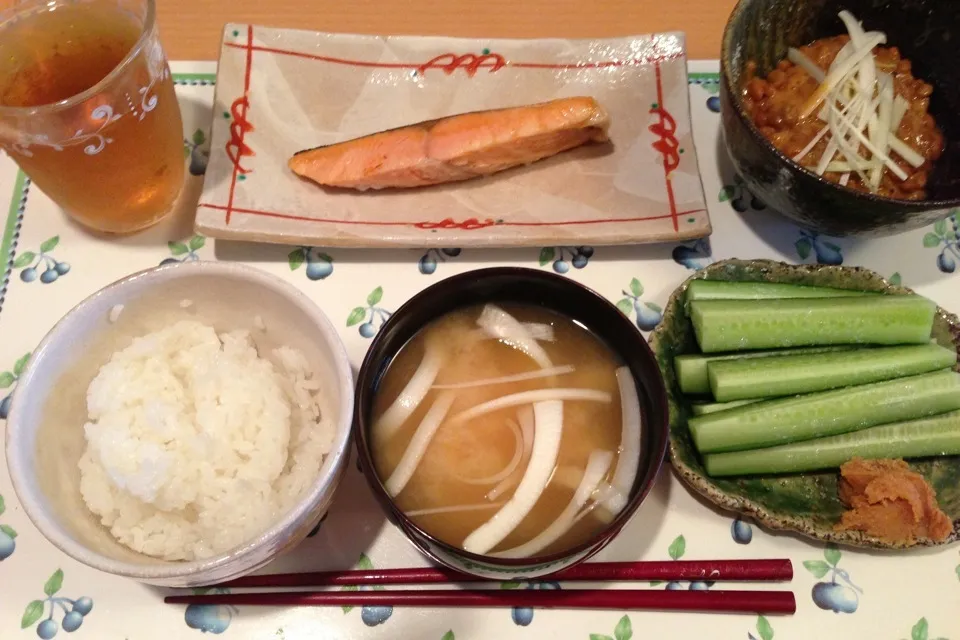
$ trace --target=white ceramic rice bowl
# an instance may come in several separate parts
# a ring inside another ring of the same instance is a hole
[[[13,486],[27,515],[46,538],[70,557],[99,570],[155,585],[187,587],[222,582],[252,572],[303,540],[327,511],[347,464],[355,387],[350,362],[336,329],[316,304],[292,285],[257,269],[233,263],[193,262],[171,264],[133,274],[98,291],[66,314],[43,339],[20,378],[6,427],[6,458]],[[89,510],[80,495],[78,461],[85,447],[86,395],[88,384],[114,352],[129,345],[132,338],[162,328],[179,319],[195,319],[214,326],[219,333],[247,328],[261,354],[285,344],[303,352],[321,384],[335,435],[315,481],[289,512],[258,536],[224,554],[189,562],[164,561],[140,554],[120,544]]]

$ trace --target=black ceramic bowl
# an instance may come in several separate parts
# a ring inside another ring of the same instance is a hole
[[[490,268],[465,273],[445,279],[419,293],[398,309],[382,327],[373,341],[361,366],[356,389],[354,432],[361,468],[373,492],[391,521],[428,557],[451,568],[480,577],[495,579],[540,577],[567,568],[588,558],[606,546],[630,519],[654,483],[664,458],[668,439],[668,420],[665,387],[656,361],[644,338],[616,307],[591,290],[567,278],[531,269],[517,268]],[[641,405],[641,458],[638,473],[626,507],[607,527],[585,543],[564,552],[523,559],[505,559],[473,554],[438,540],[412,522],[397,508],[376,473],[371,455],[369,432],[375,395],[382,378],[392,360],[405,344],[429,322],[455,309],[487,302],[513,302],[538,305],[567,316],[580,323],[606,343],[630,369],[636,381]]]
[[[956,43],[960,35],[960,4],[955,0],[740,0],[727,23],[722,42],[720,98],[723,136],[730,158],[750,190],[767,204],[805,227],[834,236],[857,234],[872,236],[888,235],[929,225],[960,205],[960,71],[956,64]],[[887,34],[887,46],[898,46],[902,55],[913,62],[913,74],[935,87],[929,109],[944,133],[947,147],[931,173],[927,188],[927,201],[906,201],[880,197],[839,186],[803,168],[776,150],[754,125],[742,105],[742,92],[748,60],[757,62],[757,75],[766,76],[787,53],[787,47],[805,45],[819,38],[847,33],[837,15],[843,8],[852,12],[868,30],[881,30]]]

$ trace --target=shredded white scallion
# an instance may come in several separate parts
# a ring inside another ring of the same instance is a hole
[[[815,80],[819,83],[824,81],[825,75],[823,71],[812,61],[796,48],[789,48],[787,57],[790,61],[802,68]]]
[[[894,98],[893,113],[891,123],[890,132],[896,134],[899,130],[900,125],[909,108],[909,104],[901,95],[896,95]]]
[[[844,161],[834,161],[827,164],[826,172],[831,173],[848,173],[856,170],[857,168]],[[857,165],[859,168],[864,169],[871,170],[882,165],[882,163],[871,160]]]
[[[881,160],[889,170],[902,180],[906,180],[908,176],[890,157],[880,151],[852,121],[844,115],[835,110],[835,114],[838,120],[849,128],[850,133],[872,154],[877,158]],[[856,162],[860,166],[864,166],[855,148],[849,146],[850,154],[848,158]],[[864,178],[864,184],[869,183]]]
[[[894,91],[892,81],[888,78],[884,81],[880,82],[879,111],[877,126],[871,128],[877,147],[882,154],[886,154],[889,148],[890,124],[892,120]],[[869,185],[872,192],[879,189],[883,166],[877,166],[869,171]]]
[[[908,102],[896,93],[890,66],[879,67],[873,49],[887,42],[886,34],[878,31],[865,31],[862,25],[849,11],[843,10],[838,13],[851,39],[839,51],[825,73],[799,49],[788,49],[788,59],[812,77],[819,85],[800,111],[801,119],[815,113],[826,124],[792,160],[804,164],[820,175],[827,173],[840,173],[840,184],[846,185],[854,173],[864,186],[874,193],[879,191],[884,173],[888,172],[903,182],[909,175],[890,155],[895,154],[916,169],[924,164],[925,158],[897,136],[901,122],[909,107]],[[827,142],[819,158],[809,157],[825,138]]]
[[[855,49],[850,56],[839,64],[828,74],[801,111],[801,117],[807,117],[812,114],[836,86],[844,82],[848,74],[855,72],[857,64],[866,57],[872,57],[872,49],[877,46],[886,42],[886,38],[882,33],[867,39],[863,46]]]

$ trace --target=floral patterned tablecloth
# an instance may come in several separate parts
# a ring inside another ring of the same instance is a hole
[[[631,523],[598,560],[791,557],[799,611],[792,617],[535,610],[391,609],[387,607],[285,608],[174,607],[162,604],[164,591],[103,574],[72,561],[47,542],[28,521],[12,491],[4,461],[0,463],[0,639],[70,637],[92,640],[164,640],[213,634],[240,640],[292,640],[328,638],[497,639],[576,638],[597,640],[643,638],[931,640],[944,637],[960,640],[960,558],[957,546],[911,553],[859,552],[771,532],[717,511],[692,495],[667,468]],[[711,239],[671,246],[613,247],[560,246],[521,250],[326,250],[321,247],[289,247],[214,241],[191,233],[190,210],[143,234],[119,241],[95,239],[74,225],[4,157],[0,159],[0,194],[10,194],[0,253],[0,426],[4,423],[21,372],[34,346],[58,319],[77,302],[113,280],[160,262],[204,259],[246,262],[285,278],[311,296],[340,328],[352,360],[358,364],[385,317],[420,289],[449,275],[489,265],[518,265],[554,271],[583,282],[614,301],[645,333],[655,327],[668,294],[697,268],[723,258],[772,258],[790,262],[862,265],[913,288],[947,308],[960,311],[960,280],[954,273],[960,257],[960,212],[926,229],[877,240],[834,239],[803,231],[767,209],[736,180],[720,146],[716,62],[691,63],[690,85],[695,138],[714,231]],[[385,520],[353,464],[326,519],[301,547],[268,567],[268,571],[421,565],[425,560]],[[184,155],[192,176],[188,201],[196,202],[206,162],[215,77],[213,63],[173,64],[184,120]],[[502,583],[501,588],[559,588],[550,583]],[[712,588],[696,583],[648,585],[654,588]],[[231,114],[215,110],[213,118],[229,118]]]

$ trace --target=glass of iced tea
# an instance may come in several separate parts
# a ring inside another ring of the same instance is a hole
[[[41,190],[80,224],[101,232],[125,234],[149,227],[171,212],[182,189],[185,175],[181,116],[169,67],[158,37],[154,0],[27,0],[0,14],[0,144]]]

